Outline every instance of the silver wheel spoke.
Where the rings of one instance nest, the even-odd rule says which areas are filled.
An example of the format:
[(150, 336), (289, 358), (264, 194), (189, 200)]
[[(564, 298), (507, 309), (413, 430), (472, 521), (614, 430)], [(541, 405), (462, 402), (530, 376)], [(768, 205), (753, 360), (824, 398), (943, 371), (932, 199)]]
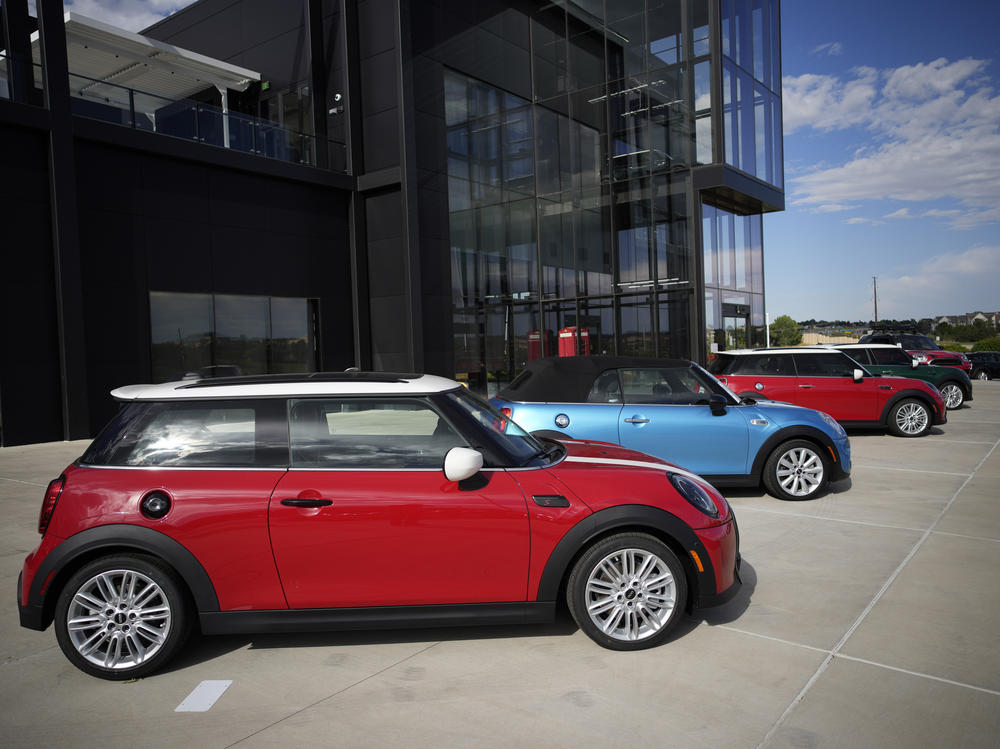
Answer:
[(69, 620), (67, 624), (70, 631), (79, 631), (90, 630), (96, 627), (102, 626), (104, 620), (100, 617), (96, 616), (83, 616)]

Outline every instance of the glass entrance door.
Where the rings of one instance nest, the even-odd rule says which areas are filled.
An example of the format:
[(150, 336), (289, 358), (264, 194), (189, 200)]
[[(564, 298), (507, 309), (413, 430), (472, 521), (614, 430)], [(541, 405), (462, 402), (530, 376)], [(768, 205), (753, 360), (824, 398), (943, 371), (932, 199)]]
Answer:
[(725, 350), (742, 349), (748, 347), (748, 340), (747, 333), (749, 321), (748, 316), (744, 315), (740, 316), (727, 316), (723, 317), (723, 326), (725, 338)]

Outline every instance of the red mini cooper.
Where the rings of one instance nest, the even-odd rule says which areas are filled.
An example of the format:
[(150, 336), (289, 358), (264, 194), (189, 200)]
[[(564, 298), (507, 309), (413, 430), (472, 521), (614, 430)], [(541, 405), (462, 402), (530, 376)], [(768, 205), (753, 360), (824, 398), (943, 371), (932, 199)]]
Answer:
[(562, 590), (577, 624), (601, 646), (628, 651), (661, 644), (686, 610), (722, 603), (739, 589), (738, 532), (731, 508), (720, 494), (701, 478), (663, 461), (606, 443), (538, 441), (456, 382), (433, 376), (352, 373), (230, 378), (123, 387), (111, 393), (123, 407), (85, 453), (48, 486), (39, 519), (40, 546), (26, 558), (17, 586), (21, 626), (41, 630), (54, 622), (58, 643), (70, 661), (90, 675), (125, 680), (156, 671), (176, 653), (193, 625), (210, 634), (469, 624), (528, 623), (552, 620)]
[(710, 371), (731, 389), (741, 396), (787, 402), (825, 412), (846, 427), (887, 428), (899, 437), (915, 437), (925, 435), (932, 426), (947, 423), (946, 406), (940, 392), (930, 382), (902, 377), (874, 375), (845, 353), (831, 348), (775, 348), (722, 352), (710, 365)]

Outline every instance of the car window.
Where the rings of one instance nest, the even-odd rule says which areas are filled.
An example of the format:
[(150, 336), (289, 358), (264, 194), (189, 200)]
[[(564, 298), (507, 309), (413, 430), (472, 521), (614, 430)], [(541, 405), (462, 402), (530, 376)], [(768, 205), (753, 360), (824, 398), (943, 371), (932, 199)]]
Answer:
[(624, 393), (624, 402), (631, 404), (665, 404), (688, 405), (701, 401), (708, 402), (709, 395), (716, 390), (705, 375), (689, 366), (681, 367), (647, 368), (624, 368), (620, 370)]
[(595, 380), (587, 399), (588, 403), (618, 403), (622, 402), (622, 391), (617, 370), (612, 369), (601, 373)]
[(759, 353), (761, 354), (750, 354), (738, 357), (734, 366), (731, 371), (733, 374), (750, 375), (795, 376), (795, 370), (789, 354)]
[(449, 423), (424, 400), (415, 398), (311, 398), (290, 400), (289, 405), (289, 421), (292, 467), (345, 468), (441, 468), (446, 452), (455, 446), (468, 446)]
[(861, 364), (868, 365), (872, 364), (873, 349), (868, 349), (860, 348), (856, 349), (852, 348), (848, 348), (843, 351), (853, 359)]
[(851, 376), (858, 364), (847, 356), (834, 353), (827, 354), (813, 353), (797, 353), (793, 355), (798, 376), (803, 377), (834, 377)]
[(912, 357), (901, 349), (897, 348), (887, 349), (870, 349), (869, 352), (875, 364), (888, 365), (896, 365), (911, 366)]
[(287, 446), (283, 400), (261, 400), (257, 401), (233, 401), (142, 403), (128, 404), (88, 449), (82, 459), (85, 464), (99, 465), (196, 467), (287, 466)]
[(912, 350), (940, 350), (939, 346), (926, 336), (920, 335), (901, 335), (900, 341), (905, 349)]

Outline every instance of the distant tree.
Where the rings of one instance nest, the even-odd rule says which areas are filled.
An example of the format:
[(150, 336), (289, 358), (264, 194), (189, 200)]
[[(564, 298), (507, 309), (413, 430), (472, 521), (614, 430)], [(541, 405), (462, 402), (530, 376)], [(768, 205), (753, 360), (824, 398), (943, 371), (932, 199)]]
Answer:
[(946, 337), (952, 335), (953, 326), (946, 322), (941, 322), (937, 327), (936, 332), (939, 336)]
[(802, 334), (796, 321), (787, 315), (782, 315), (775, 319), (770, 326), (770, 334), (772, 345), (779, 346), (796, 346), (802, 341)]
[(924, 334), (930, 334), (933, 330), (933, 321), (929, 318), (923, 318), (918, 322), (917, 326), (920, 332)]

